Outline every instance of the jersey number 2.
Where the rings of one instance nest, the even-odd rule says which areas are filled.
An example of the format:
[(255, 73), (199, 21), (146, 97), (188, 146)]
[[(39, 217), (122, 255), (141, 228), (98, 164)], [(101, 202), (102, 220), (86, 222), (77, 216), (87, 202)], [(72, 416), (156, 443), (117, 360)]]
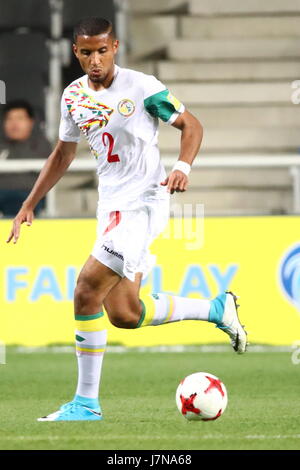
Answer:
[(113, 150), (114, 143), (114, 139), (112, 135), (106, 132), (102, 134), (102, 139), (104, 146), (107, 146), (108, 144), (108, 149), (107, 160), (109, 163), (116, 162), (120, 161), (118, 154), (112, 154)]

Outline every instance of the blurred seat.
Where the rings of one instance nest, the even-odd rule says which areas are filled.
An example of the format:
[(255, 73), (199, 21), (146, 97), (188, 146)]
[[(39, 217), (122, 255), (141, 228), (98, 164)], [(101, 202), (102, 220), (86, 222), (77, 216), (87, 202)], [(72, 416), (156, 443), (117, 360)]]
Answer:
[(18, 66), (25, 64), (29, 67), (44, 74), (44, 78), (46, 79), (48, 74), (49, 54), (46, 42), (46, 36), (39, 33), (26, 33), (22, 34), (10, 33), (0, 34), (0, 66)]
[(68, 33), (72, 32), (74, 26), (81, 18), (90, 16), (94, 16), (103, 17), (113, 22), (114, 24), (115, 16), (115, 11), (114, 2), (111, 0), (85, 0), (83, 5), (82, 0), (64, 0), (63, 11), (63, 15), (64, 35), (68, 36)]
[(45, 35), (38, 33), (21, 34), (11, 33), (0, 34), (0, 76), (6, 85), (6, 100), (11, 101), (17, 99), (24, 99), (32, 104), (37, 113), (38, 117), (43, 121), (45, 113), (45, 87), (48, 83), (49, 53), (47, 48)]
[(0, 73), (1, 79), (6, 83), (6, 102), (20, 99), (28, 101), (33, 107), (39, 120), (44, 121), (45, 117), (45, 82), (40, 74), (37, 73), (32, 69), (21, 64), (19, 67), (0, 67)]
[(49, 2), (45, 0), (8, 0), (10, 1), (0, 0), (0, 8), (1, 12), (0, 17), (0, 30), (1, 32), (14, 30), (18, 28), (25, 27), (43, 32), (49, 36), (50, 30), (50, 9)]

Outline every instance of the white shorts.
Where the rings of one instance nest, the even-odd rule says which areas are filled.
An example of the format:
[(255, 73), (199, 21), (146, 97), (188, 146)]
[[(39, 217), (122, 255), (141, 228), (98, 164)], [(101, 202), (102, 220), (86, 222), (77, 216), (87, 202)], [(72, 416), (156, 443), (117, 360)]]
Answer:
[(132, 281), (135, 281), (135, 274), (139, 272), (143, 273), (143, 279), (147, 276), (155, 264), (157, 257), (151, 254), (149, 248), (152, 242), (165, 228), (169, 219), (169, 199), (160, 199), (145, 203), (142, 208), (135, 210), (115, 211), (109, 212), (98, 210), (97, 238), (91, 254), (100, 262), (114, 271), (122, 277), (126, 277)]

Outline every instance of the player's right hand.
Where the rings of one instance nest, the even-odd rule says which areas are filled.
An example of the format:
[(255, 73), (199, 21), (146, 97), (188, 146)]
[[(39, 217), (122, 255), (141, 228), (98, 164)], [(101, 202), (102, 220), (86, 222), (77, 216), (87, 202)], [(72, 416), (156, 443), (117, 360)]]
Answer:
[(16, 216), (13, 222), (13, 225), (9, 236), (7, 240), (6, 241), (8, 244), (13, 238), (13, 240), (14, 245), (17, 241), (20, 235), (20, 230), (21, 224), (26, 223), (27, 226), (31, 226), (34, 216), (33, 210), (25, 207), (22, 207)]

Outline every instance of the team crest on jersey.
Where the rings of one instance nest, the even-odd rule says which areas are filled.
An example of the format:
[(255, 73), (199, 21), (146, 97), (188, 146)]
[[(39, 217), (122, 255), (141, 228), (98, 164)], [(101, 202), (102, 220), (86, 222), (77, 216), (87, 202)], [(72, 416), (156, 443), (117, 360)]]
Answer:
[(68, 87), (69, 94), (65, 99), (68, 110), (72, 115), (76, 123), (84, 134), (87, 135), (92, 126), (105, 127), (108, 123), (111, 116), (114, 110), (106, 105), (97, 101), (90, 95), (86, 92), (81, 81)]
[(135, 105), (133, 101), (129, 99), (123, 99), (119, 102), (118, 106), (118, 110), (121, 115), (125, 117), (129, 117), (130, 116), (134, 113), (135, 109)]

